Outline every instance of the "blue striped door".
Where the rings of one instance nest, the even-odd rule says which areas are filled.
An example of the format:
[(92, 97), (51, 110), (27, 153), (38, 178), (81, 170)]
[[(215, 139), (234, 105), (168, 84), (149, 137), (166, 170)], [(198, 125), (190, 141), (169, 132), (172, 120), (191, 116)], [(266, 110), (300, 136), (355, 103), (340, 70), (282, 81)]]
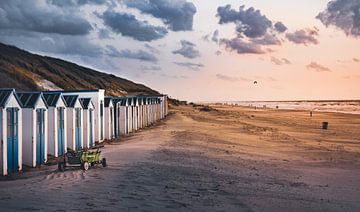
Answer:
[(104, 105), (102, 100), (100, 103), (100, 139), (103, 140), (104, 134), (103, 136), (104, 130), (103, 122), (104, 110)]
[(7, 109), (7, 159), (8, 173), (14, 172), (18, 170), (19, 169), (18, 164), (18, 109), (16, 108), (11, 108)]
[(64, 108), (58, 108), (58, 117), (57, 115), (58, 121), (58, 154), (59, 156), (63, 155), (65, 153), (64, 140)]
[(76, 122), (75, 131), (75, 147), (77, 151), (81, 150), (82, 146), (81, 148), (81, 109), (76, 109), (75, 114), (76, 119), (75, 124)]
[(44, 118), (44, 114), (45, 110), (43, 109), (38, 109), (36, 112), (36, 154), (36, 164), (39, 165), (43, 164), (45, 160), (45, 144), (44, 135), (45, 127), (44, 123), (45, 119)]
[(114, 131), (113, 118), (114, 120), (113, 112), (113, 108), (110, 108), (110, 138), (111, 140), (114, 136)]
[(89, 146), (92, 147), (93, 145), (93, 110), (89, 110)]
[(128, 134), (128, 107), (126, 107), (125, 118), (125, 134)]

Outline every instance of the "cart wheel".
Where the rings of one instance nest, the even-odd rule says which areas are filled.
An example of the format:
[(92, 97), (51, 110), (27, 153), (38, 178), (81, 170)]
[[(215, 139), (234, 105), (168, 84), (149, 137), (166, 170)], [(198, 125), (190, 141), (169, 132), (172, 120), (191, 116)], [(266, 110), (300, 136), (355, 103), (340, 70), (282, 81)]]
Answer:
[(102, 166), (105, 167), (107, 166), (106, 159), (107, 158), (103, 158), (102, 161)]
[(60, 172), (64, 172), (65, 170), (65, 163), (63, 162), (59, 162), (58, 165), (58, 169)]
[(82, 166), (83, 170), (86, 171), (89, 169), (90, 165), (88, 162), (84, 162)]

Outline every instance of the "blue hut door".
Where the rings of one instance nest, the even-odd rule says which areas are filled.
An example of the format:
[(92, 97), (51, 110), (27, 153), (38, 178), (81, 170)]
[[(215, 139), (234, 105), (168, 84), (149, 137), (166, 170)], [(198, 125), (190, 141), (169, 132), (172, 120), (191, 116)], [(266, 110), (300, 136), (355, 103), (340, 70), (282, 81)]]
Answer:
[(103, 127), (104, 129), (103, 124), (104, 124), (103, 122), (104, 108), (103, 101), (101, 101), (100, 104), (100, 140), (103, 140), (103, 134), (104, 132)]
[(43, 109), (37, 109), (36, 112), (36, 164), (39, 165), (43, 164), (45, 160), (45, 138), (44, 140), (45, 125), (44, 120), (45, 122), (44, 114), (45, 110)]
[(117, 125), (116, 130), (116, 135), (119, 136), (120, 134), (120, 108), (118, 105), (117, 110), (117, 116), (116, 121)]
[(58, 155), (60, 156), (64, 154), (65, 153), (64, 142), (64, 110), (66, 109), (62, 108), (58, 108), (57, 120), (58, 122)]
[(76, 127), (75, 125), (75, 147), (77, 151), (81, 150), (81, 108), (80, 110), (79, 108), (75, 110), (75, 118), (76, 118), (75, 123)]
[(132, 105), (132, 111), (131, 109), (132, 113), (131, 115), (132, 115), (131, 119), (132, 125), (132, 131), (134, 130), (134, 126), (135, 120), (134, 119), (135, 117), (134, 108)]
[(128, 107), (126, 107), (125, 118), (125, 134), (128, 134)]
[(92, 147), (93, 145), (93, 110), (89, 110), (89, 146)]
[(114, 131), (113, 118), (114, 120), (113, 112), (113, 108), (110, 108), (110, 138), (111, 140), (114, 136)]
[(14, 172), (18, 170), (19, 169), (18, 164), (18, 109), (16, 108), (11, 108), (7, 109), (7, 159), (8, 173)]

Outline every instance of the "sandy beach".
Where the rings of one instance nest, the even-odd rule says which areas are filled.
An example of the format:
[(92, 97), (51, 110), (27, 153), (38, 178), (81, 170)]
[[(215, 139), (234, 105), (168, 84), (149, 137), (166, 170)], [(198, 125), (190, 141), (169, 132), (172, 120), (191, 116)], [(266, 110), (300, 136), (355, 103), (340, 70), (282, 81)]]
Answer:
[[(77, 211), (81, 210), (85, 211), (360, 211), (360, 115), (315, 112), (311, 118), (308, 111), (275, 110), (213, 105), (214, 110), (203, 112), (200, 107), (184, 106), (173, 108), (170, 115), (161, 123), (125, 138), (118, 139), (106, 145), (102, 150), (108, 161), (108, 168), (97, 167), (86, 172), (78, 169), (69, 170), (63, 173), (57, 171), (57, 166), (49, 166), (23, 174), (20, 180), (0, 180), (0, 199), (1, 211)], [(329, 121), (329, 130), (321, 130), (322, 121)]]

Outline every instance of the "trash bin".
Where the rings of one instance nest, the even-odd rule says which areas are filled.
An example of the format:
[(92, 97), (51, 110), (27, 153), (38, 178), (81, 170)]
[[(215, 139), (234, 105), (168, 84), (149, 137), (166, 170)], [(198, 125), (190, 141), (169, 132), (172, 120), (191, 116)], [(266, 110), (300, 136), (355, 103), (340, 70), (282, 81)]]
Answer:
[(323, 122), (322, 125), (322, 129), (327, 130), (328, 128), (329, 123), (327, 122)]

